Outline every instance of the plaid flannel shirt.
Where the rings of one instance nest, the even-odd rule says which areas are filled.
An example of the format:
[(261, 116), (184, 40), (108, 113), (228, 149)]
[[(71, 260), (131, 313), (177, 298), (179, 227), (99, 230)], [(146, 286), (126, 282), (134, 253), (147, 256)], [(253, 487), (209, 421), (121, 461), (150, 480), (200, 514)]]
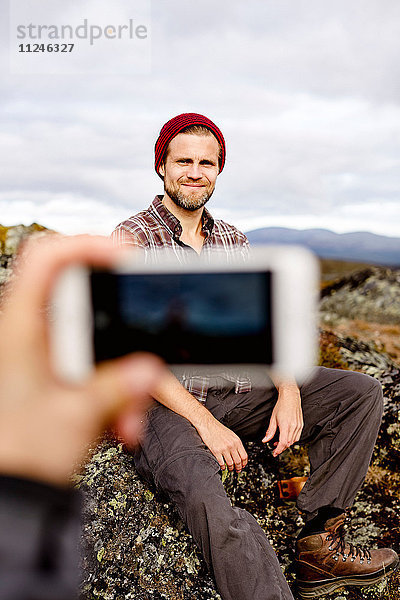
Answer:
[[(140, 248), (145, 252), (145, 262), (156, 262), (161, 249), (167, 249), (174, 254), (182, 265), (195, 250), (181, 241), (182, 227), (179, 221), (164, 205), (161, 200), (162, 196), (156, 196), (149, 208), (131, 217), (118, 225), (111, 235), (114, 244), (118, 246), (128, 246)], [(202, 230), (205, 236), (201, 254), (211, 261), (211, 257), (217, 252), (221, 252), (228, 263), (239, 260), (246, 260), (249, 254), (249, 243), (245, 235), (233, 226), (228, 224), (221, 220), (215, 220), (204, 207), (202, 218)], [(206, 399), (211, 378), (197, 375), (188, 369), (180, 378), (182, 385), (195, 397), (203, 403)], [(235, 393), (247, 392), (251, 390), (251, 382), (247, 374), (230, 373), (226, 371), (219, 376), (235, 384)]]

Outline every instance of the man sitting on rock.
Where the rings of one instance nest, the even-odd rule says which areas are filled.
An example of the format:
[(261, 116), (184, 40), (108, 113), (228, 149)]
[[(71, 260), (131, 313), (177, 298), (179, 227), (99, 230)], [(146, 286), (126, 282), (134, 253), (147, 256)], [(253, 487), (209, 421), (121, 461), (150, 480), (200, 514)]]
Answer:
[[(207, 379), (191, 374), (180, 382), (170, 373), (163, 378), (155, 395), (158, 404), (149, 413), (145, 436), (134, 459), (137, 471), (167, 494), (177, 507), (214, 577), (220, 594), (224, 600), (265, 600), (293, 598), (273, 550), (263, 530), (248, 512), (232, 506), (225, 492), (221, 479), (221, 469), (241, 471), (247, 464), (247, 454), (242, 441), (258, 439), (268, 443), (280, 432), (273, 453), (275, 457), (296, 442), (307, 444), (310, 462), (310, 476), (297, 501), (306, 523), (297, 540), (297, 582), (300, 595), (305, 598), (317, 597), (344, 585), (366, 585), (375, 583), (397, 566), (398, 558), (394, 551), (387, 549), (374, 550), (348, 544), (344, 539), (345, 508), (350, 506), (366, 475), (382, 416), (382, 391), (379, 383), (369, 376), (354, 372), (316, 367), (312, 375), (298, 388), (294, 382), (266, 382), (265, 388), (252, 389), (250, 380), (232, 378), (227, 374)], [(155, 170), (164, 182), (164, 196), (156, 196), (150, 207), (118, 225), (112, 235), (116, 244), (142, 248), (148, 260), (156, 260), (159, 248), (169, 248), (182, 264), (190, 254), (196, 253), (210, 257), (215, 250), (225, 252), (228, 260), (247, 257), (249, 244), (243, 233), (221, 220), (214, 220), (205, 207), (214, 190), (217, 177), (224, 167), (226, 149), (223, 135), (214, 123), (202, 115), (187, 113), (173, 118), (163, 126), (155, 146)]]

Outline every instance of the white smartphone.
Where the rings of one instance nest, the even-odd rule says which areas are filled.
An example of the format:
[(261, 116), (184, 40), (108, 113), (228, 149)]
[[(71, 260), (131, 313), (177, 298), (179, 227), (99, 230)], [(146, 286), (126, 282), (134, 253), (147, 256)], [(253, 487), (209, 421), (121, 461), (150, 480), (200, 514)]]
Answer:
[(81, 382), (87, 377), (96, 363), (137, 351), (152, 352), (162, 357), (178, 376), (189, 367), (201, 376), (226, 371), (249, 374), (253, 381), (261, 374), (268, 372), (282, 376), (292, 376), (301, 380), (316, 361), (316, 309), (318, 293), (318, 266), (315, 258), (306, 248), (291, 246), (274, 247), (268, 246), (253, 249), (248, 261), (228, 264), (222, 253), (216, 253), (211, 263), (196, 256), (186, 264), (179, 264), (170, 255), (162, 254), (156, 264), (146, 264), (137, 251), (108, 271), (93, 270), (80, 266), (70, 267), (63, 272), (54, 289), (50, 335), (52, 359), (57, 373), (69, 382)]

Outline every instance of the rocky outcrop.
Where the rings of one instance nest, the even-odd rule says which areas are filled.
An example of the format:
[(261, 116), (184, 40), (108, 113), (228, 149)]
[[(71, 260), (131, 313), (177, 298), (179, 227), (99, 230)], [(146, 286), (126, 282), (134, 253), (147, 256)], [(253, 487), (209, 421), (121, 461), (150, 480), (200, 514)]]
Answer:
[[(155, 489), (139, 479), (135, 472), (131, 456), (124, 451), (122, 446), (106, 438), (97, 446), (92, 459), (77, 481), (85, 496), (84, 528), (83, 539), (85, 548), (83, 563), (86, 576), (83, 588), (83, 597), (114, 600), (118, 598), (188, 600), (207, 600), (220, 598), (203, 560), (175, 509), (167, 499)], [(249, 509), (268, 533), (284, 562), (285, 568), (289, 567), (290, 540), (300, 523), (298, 512), (291, 506), (279, 506), (276, 483), (278, 466), (260, 445), (252, 445), (250, 464), (241, 477), (230, 475), (224, 482), (234, 505)]]
[[(120, 444), (107, 437), (94, 449), (92, 459), (75, 480), (85, 495), (84, 529), (83, 538), (85, 548), (83, 561), (85, 576), (82, 596), (86, 599), (98, 598), (111, 600), (135, 598), (139, 600), (208, 600), (219, 597), (204, 562), (175, 510), (166, 497), (144, 482), (136, 475), (131, 457)], [(350, 338), (339, 337), (329, 333), (330, 344), (335, 345), (345, 365), (378, 378), (383, 386), (385, 398), (385, 413), (367, 481), (357, 498), (353, 512), (357, 529), (352, 537), (356, 543), (377, 543), (396, 547), (397, 537), (400, 479), (398, 472), (400, 432), (400, 369), (389, 357), (376, 351), (374, 347)], [(303, 520), (293, 503), (280, 501), (277, 485), (277, 479), (307, 474), (308, 464), (304, 450), (298, 446), (286, 452), (278, 462), (262, 444), (249, 444), (249, 466), (240, 477), (229, 475), (224, 483), (232, 503), (251, 512), (263, 528), (277, 553), (288, 581), (292, 584), (293, 539)], [(385, 583), (369, 589), (344, 591), (330, 596), (331, 600), (382, 598)], [(395, 590), (396, 581), (392, 579), (390, 590)]]
[(8, 281), (9, 278), (11, 274), (11, 265), (13, 257), (12, 255), (6, 255), (4, 254), (0, 256), (0, 286)]
[(50, 230), (36, 223), (34, 223), (29, 226), (20, 225), (9, 227), (0, 226), (0, 254), (10, 257), (16, 253), (21, 242), (33, 234), (37, 235), (38, 234), (49, 233)]
[(371, 267), (341, 279), (323, 289), (320, 308), (323, 320), (326, 324), (335, 325), (342, 319), (362, 319), (366, 321), (373, 321), (378, 323), (400, 325), (400, 270), (381, 267)]
[(33, 235), (38, 236), (46, 234), (52, 231), (36, 223), (34, 223), (29, 226), (20, 225), (9, 227), (0, 226), (0, 298), (1, 296), (1, 286), (8, 281), (12, 273), (12, 263), (20, 245), (24, 240)]
[[(78, 484), (85, 494), (84, 555), (85, 580), (82, 597), (115, 600), (119, 598), (205, 600), (219, 597), (202, 559), (174, 508), (159, 492), (139, 479), (135, 473), (131, 456), (108, 437), (94, 450), (93, 457), (79, 477)], [(324, 331), (321, 337), (321, 346), (328, 345), (329, 352), (321, 353), (322, 364), (361, 371), (379, 379), (383, 387), (385, 399), (385, 412), (367, 481), (358, 496), (353, 511), (356, 530), (351, 538), (357, 543), (376, 543), (398, 547), (396, 532), (398, 526), (400, 479), (398, 472), (400, 433), (400, 368), (387, 354), (380, 352), (375, 344), (367, 344), (354, 338), (336, 335), (331, 331)], [(233, 504), (251, 512), (263, 528), (277, 553), (288, 581), (292, 584), (293, 539), (303, 520), (293, 504), (279, 500), (277, 479), (307, 474), (308, 464), (304, 450), (298, 447), (284, 453), (278, 463), (261, 444), (249, 444), (249, 465), (240, 478), (230, 475), (224, 483)], [(338, 320), (342, 315), (353, 314), (398, 322), (400, 276), (397, 270), (373, 268), (343, 279), (325, 292), (321, 304), (321, 314), (333, 314)], [(331, 600), (356, 599), (378, 599), (388, 592), (395, 600), (398, 581), (394, 577), (389, 584), (384, 583), (369, 589), (349, 590), (332, 595)]]
[[(105, 436), (91, 451), (91, 458), (74, 477), (75, 485), (81, 489), (84, 497), (83, 532), (82, 536), (84, 580), (81, 597), (86, 600), (162, 600), (208, 600), (220, 598), (203, 560), (175, 509), (161, 493), (141, 480), (135, 472), (131, 455), (110, 436)], [(382, 383), (385, 398), (384, 417), (366, 483), (357, 497), (353, 512), (357, 531), (351, 538), (356, 542), (391, 546), (398, 550), (400, 479), (398, 468), (400, 453), (400, 367), (386, 354), (378, 351), (376, 344), (368, 344), (351, 337), (335, 335), (334, 331), (322, 331), (321, 339), (321, 364), (359, 370), (375, 377)], [(288, 581), (292, 585), (293, 540), (303, 520), (292, 502), (280, 501), (277, 484), (278, 479), (307, 474), (308, 464), (305, 451), (297, 446), (285, 452), (277, 462), (261, 443), (249, 444), (249, 464), (242, 476), (228, 475), (224, 483), (232, 503), (251, 512), (263, 528), (276, 551)], [(331, 315), (333, 323), (348, 313), (398, 321), (400, 276), (397, 270), (373, 268), (344, 279), (327, 289), (321, 302), (322, 315)], [(330, 600), (377, 600), (385, 597), (399, 600), (400, 579), (394, 575), (390, 582), (369, 588), (340, 591), (330, 596)], [(0, 263), (0, 284), (2, 269), (9, 274), (15, 248), (25, 235), (26, 229), (17, 228), (2, 248)]]

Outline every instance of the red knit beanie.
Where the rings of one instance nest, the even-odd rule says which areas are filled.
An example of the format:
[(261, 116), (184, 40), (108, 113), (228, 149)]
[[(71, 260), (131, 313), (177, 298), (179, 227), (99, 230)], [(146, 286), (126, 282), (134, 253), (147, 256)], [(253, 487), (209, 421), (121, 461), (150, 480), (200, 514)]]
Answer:
[(155, 145), (155, 169), (160, 178), (159, 169), (164, 157), (167, 148), (172, 139), (185, 128), (192, 125), (201, 125), (209, 129), (214, 135), (220, 144), (222, 149), (219, 172), (221, 172), (224, 166), (226, 152), (225, 141), (221, 131), (211, 120), (204, 116), (196, 113), (183, 113), (169, 120), (162, 128)]

